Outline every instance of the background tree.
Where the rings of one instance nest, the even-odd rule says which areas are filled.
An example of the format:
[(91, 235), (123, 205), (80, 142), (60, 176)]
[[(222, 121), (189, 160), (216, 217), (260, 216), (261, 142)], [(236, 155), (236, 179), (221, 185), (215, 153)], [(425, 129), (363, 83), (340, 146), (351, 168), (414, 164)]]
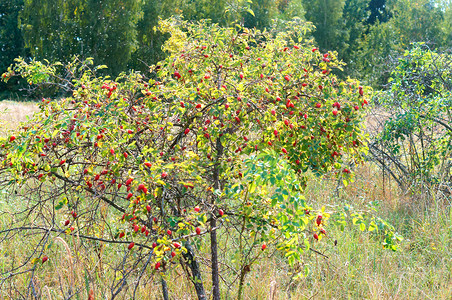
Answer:
[[(18, 17), (19, 13), (23, 7), (23, 0), (5, 0), (0, 3), (0, 72), (2, 73), (6, 72), (7, 68), (11, 65), (16, 57), (26, 55), (22, 33), (18, 25)], [(0, 95), (2, 95), (2, 91), (8, 90), (10, 92), (17, 91), (19, 87), (16, 80), (12, 80), (8, 85), (3, 82), (0, 83)]]
[(297, 17), (303, 19), (305, 18), (305, 11), (302, 2), (302, 0), (278, 0), (280, 1), (276, 1), (276, 6), (278, 14), (277, 15), (277, 19), (287, 20), (291, 20), (293, 18)]
[(350, 66), (346, 68), (346, 73), (350, 74), (352, 71), (354, 62), (360, 58), (356, 56), (357, 49), (359, 49), (362, 39), (368, 28), (367, 22), (370, 16), (369, 15), (368, 7), (370, 6), (370, 0), (346, 0), (343, 10), (342, 21), (342, 30), (344, 33), (344, 42), (341, 48), (337, 48), (338, 53), (340, 58), (344, 60)]
[(343, 11), (346, 0), (320, 0), (310, 1), (304, 0), (303, 4), (306, 20), (312, 22), (316, 28), (313, 35), (321, 50), (330, 49), (341, 49), (344, 45), (344, 38), (345, 34), (343, 30)]
[(388, 65), (392, 63), (396, 64), (396, 58), (408, 49), (410, 49), (412, 43), (423, 41), (433, 48), (440, 47), (447, 44), (443, 42), (448, 39), (444, 37), (444, 31), (441, 27), (443, 20), (443, 10), (432, 1), (426, 0), (418, 1), (404, 0), (400, 0), (386, 3), (386, 9), (390, 16), (387, 22), (381, 23), (377, 21), (374, 25), (370, 26), (368, 33), (363, 36), (360, 49), (355, 55), (356, 59), (354, 64), (351, 69), (355, 72), (361, 74), (361, 78), (375, 87), (380, 89), (386, 83), (389, 76), (389, 70)]
[(244, 26), (250, 28), (257, 28), (261, 30), (270, 26), (272, 18), (274, 17), (276, 12), (275, 1), (271, 0), (255, 0), (251, 2), (250, 8), (253, 12), (253, 14), (247, 13), (243, 16), (244, 20)]
[(141, 16), (141, 1), (132, 0), (122, 1), (116, 0), (100, 1), (82, 0), (62, 1), (28, 0), (25, 4), (20, 16), (25, 42), (30, 49), (34, 57), (41, 59), (68, 61), (73, 55), (80, 55), (84, 57), (93, 57), (98, 64), (107, 64), (114, 75), (125, 69), (127, 63), (136, 47), (136, 39), (137, 35), (136, 24)]
[(376, 23), (377, 21), (381, 23), (383, 23), (387, 21), (389, 17), (387, 10), (386, 1), (387, 0), (370, 0), (367, 9), (369, 13), (368, 20), (367, 18), (366, 24), (372, 25)]

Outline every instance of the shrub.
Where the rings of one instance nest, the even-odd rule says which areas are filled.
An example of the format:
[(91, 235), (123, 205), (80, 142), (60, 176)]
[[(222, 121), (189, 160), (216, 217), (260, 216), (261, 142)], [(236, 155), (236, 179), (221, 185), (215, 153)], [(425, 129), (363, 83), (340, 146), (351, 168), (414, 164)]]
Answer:
[[(350, 168), (367, 150), (362, 122), (368, 91), (353, 80), (341, 81), (330, 72), (341, 67), (334, 52), (320, 53), (304, 35), (311, 27), (297, 21), (287, 23), (283, 31), (261, 31), (242, 28), (223, 28), (203, 22), (196, 24), (169, 20), (161, 22), (161, 31), (171, 35), (163, 48), (170, 53), (167, 59), (151, 67), (149, 78), (137, 73), (121, 74), (117, 79), (96, 76), (90, 61), (70, 63), (67, 68), (79, 76), (72, 80), (72, 97), (52, 100), (43, 99), (38, 113), (15, 134), (1, 140), (1, 168), (4, 186), (13, 196), (16, 192), (26, 204), (26, 209), (16, 213), (10, 227), (1, 234), (21, 238), (28, 230), (42, 235), (19, 268), (37, 272), (54, 236), (74, 235), (83, 239), (116, 247), (125, 255), (115, 268), (121, 282), (112, 288), (112, 295), (119, 295), (132, 272), (139, 274), (138, 283), (145, 272), (151, 276), (165, 273), (182, 260), (189, 270), (199, 299), (206, 297), (196, 251), (204, 236), (210, 237), (213, 298), (220, 298), (219, 266), (218, 231), (232, 234), (236, 241), (233, 249), (237, 266), (230, 282), (238, 282), (239, 298), (249, 267), (271, 249), (283, 252), (291, 264), (301, 260), (304, 252), (312, 249), (311, 244), (321, 240), (329, 220), (342, 224), (345, 219), (318, 203), (311, 203), (302, 195), (309, 171), (320, 177), (326, 174), (343, 178), (345, 184), (354, 179)], [(55, 68), (34, 62), (27, 63), (20, 61), (11, 70), (27, 78), (52, 78)], [(393, 239), (389, 238), (384, 246), (394, 248)], [(30, 75), (29, 70), (37, 70), (39, 76)], [(364, 218), (357, 223), (366, 228)], [(383, 233), (393, 231), (380, 226)]]

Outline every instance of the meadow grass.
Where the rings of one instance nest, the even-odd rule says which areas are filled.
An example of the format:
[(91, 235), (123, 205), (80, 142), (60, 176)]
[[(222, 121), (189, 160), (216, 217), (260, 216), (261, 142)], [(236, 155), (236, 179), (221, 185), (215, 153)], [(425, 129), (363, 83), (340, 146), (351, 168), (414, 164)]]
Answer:
[[(425, 194), (402, 194), (394, 182), (386, 180), (377, 166), (369, 162), (356, 169), (356, 181), (345, 188), (333, 180), (319, 179), (310, 181), (306, 195), (310, 203), (323, 203), (338, 207), (348, 204), (358, 209), (367, 209), (370, 202), (378, 203), (378, 215), (393, 225), (404, 238), (399, 244), (399, 252), (383, 249), (380, 237), (368, 232), (362, 232), (355, 226), (346, 226), (343, 231), (338, 228), (328, 227), (328, 237), (313, 246), (326, 255), (328, 259), (311, 252), (306, 254), (303, 264), (309, 265), (310, 271), (308, 275), (298, 280), (292, 280), (289, 273), (296, 271), (287, 264), (281, 255), (276, 254), (253, 265), (245, 280), (244, 299), (452, 299), (452, 212), (448, 201), (433, 200)], [(109, 279), (114, 276), (113, 264), (124, 257), (127, 250), (83, 241), (75, 236), (62, 236), (53, 239), (54, 245), (49, 253), (50, 259), (35, 275), (36, 285), (40, 287), (42, 299), (65, 299), (64, 295), (75, 290), (80, 291), (74, 299), (87, 299), (89, 290), (93, 290), (96, 299), (111, 299)], [(196, 295), (192, 285), (179, 265), (166, 276), (171, 299), (195, 299)], [(21, 261), (30, 250), (30, 240), (37, 238), (31, 235), (26, 239), (0, 244), (0, 270), (4, 270), (13, 262)], [(161, 299), (161, 277), (147, 271), (135, 292), (136, 299)], [(9, 280), (0, 290), (0, 299), (15, 299), (20, 297), (20, 292), (26, 291), (30, 278), (28, 274)], [(10, 114), (4, 120), (9, 124), (7, 128), (14, 128), (24, 117), (37, 109), (31, 104), (3, 102), (2, 106), (10, 108)], [(9, 211), (20, 208), (20, 199), (11, 198), (0, 199), (0, 211)], [(134, 292), (134, 276), (116, 299), (131, 299)], [(211, 289), (208, 259), (200, 262), (207, 291)], [(223, 299), (234, 299), (237, 291), (235, 285), (229, 289), (224, 283), (222, 289)], [(208, 257), (208, 239), (204, 238), (198, 250), (202, 257)], [(11, 220), (8, 215), (1, 214), (0, 227), (5, 228)], [(218, 235), (220, 239), (220, 248), (224, 247), (226, 234), (220, 230)], [(337, 239), (337, 247), (331, 242)]]
[(19, 102), (4, 100), (6, 101), (0, 101), (0, 136), (3, 136), (10, 130), (17, 128), (21, 122), (25, 121), (27, 117), (31, 115), (38, 110), (36, 103), (32, 102)]

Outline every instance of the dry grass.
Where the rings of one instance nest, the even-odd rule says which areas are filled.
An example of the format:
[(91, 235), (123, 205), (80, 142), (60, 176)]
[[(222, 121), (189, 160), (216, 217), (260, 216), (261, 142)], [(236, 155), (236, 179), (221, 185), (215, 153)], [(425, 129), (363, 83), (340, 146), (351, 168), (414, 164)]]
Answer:
[(38, 111), (38, 108), (36, 104), (32, 102), (24, 102), (4, 101), (0, 101), (0, 136), (4, 135), (10, 130), (17, 128), (21, 122), (25, 121), (27, 117)]

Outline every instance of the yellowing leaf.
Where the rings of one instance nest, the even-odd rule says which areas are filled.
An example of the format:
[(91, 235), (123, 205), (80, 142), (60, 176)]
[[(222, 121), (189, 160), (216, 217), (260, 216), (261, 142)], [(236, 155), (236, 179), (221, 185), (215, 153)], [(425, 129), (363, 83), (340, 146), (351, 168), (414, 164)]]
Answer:
[(364, 223), (360, 223), (360, 229), (361, 231), (365, 231), (366, 227)]
[(39, 258), (35, 258), (31, 260), (32, 265), (33, 264), (36, 264), (40, 259)]

